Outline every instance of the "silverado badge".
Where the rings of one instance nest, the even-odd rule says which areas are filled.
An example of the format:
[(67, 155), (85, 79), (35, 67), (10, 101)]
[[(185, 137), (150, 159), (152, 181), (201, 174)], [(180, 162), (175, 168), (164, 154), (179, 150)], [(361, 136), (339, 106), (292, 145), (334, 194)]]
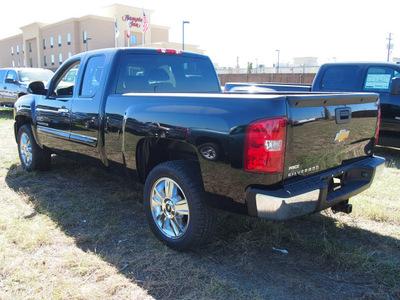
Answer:
[(341, 142), (348, 138), (350, 131), (343, 129), (345, 130), (340, 130), (340, 132), (336, 134), (335, 141), (337, 141)]

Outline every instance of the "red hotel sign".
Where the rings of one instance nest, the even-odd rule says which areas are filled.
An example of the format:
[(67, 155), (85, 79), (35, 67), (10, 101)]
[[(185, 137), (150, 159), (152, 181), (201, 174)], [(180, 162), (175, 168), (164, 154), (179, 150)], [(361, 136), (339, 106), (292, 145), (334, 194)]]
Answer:
[(135, 27), (140, 28), (141, 24), (138, 23), (143, 23), (143, 19), (140, 17), (132, 17), (128, 15), (124, 15), (126, 16), (122, 16), (122, 21), (127, 21), (129, 20), (130, 27)]

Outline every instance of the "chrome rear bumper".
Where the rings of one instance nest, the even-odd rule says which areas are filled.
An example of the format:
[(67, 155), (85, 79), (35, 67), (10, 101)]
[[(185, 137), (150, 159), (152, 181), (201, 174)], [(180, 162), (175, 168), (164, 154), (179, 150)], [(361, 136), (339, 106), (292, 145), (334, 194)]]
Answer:
[[(378, 157), (371, 157), (360, 161), (315, 175), (297, 180), (286, 185), (282, 189), (270, 191), (259, 189), (250, 189), (247, 193), (248, 214), (261, 218), (275, 220), (284, 220), (304, 215), (325, 209), (347, 200), (351, 197), (356, 195), (367, 189), (383, 170), (385, 159)], [(330, 184), (334, 177), (340, 179), (341, 185), (337, 188), (333, 188)]]

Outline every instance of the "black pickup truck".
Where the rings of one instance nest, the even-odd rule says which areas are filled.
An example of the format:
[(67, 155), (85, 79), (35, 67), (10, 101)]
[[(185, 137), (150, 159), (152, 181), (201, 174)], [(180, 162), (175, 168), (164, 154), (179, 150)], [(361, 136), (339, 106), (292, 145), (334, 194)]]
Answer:
[(259, 95), (223, 94), (214, 67), (208, 57), (179, 51), (131, 48), (102, 50), (84, 53), (71, 58), (62, 65), (46, 87), (40, 82), (30, 83), (31, 94), (21, 97), (14, 106), (15, 134), (22, 166), (28, 171), (49, 169), (52, 153), (103, 166), (111, 171), (128, 174), (132, 178), (144, 183), (144, 209), (151, 229), (158, 238), (169, 246), (178, 249), (189, 249), (205, 243), (210, 239), (215, 229), (216, 219), (214, 208), (222, 208), (266, 219), (283, 220), (331, 208), (337, 211), (351, 212), (349, 198), (367, 189), (383, 166), (384, 159), (374, 156), (373, 152), (378, 136), (378, 95), (374, 93), (349, 94), (333, 93), (318, 94), (314, 93)]
[(357, 63), (330, 63), (322, 65), (315, 77), (312, 85), (290, 84), (258, 83), (227, 83), (225, 86), (225, 92), (241, 92), (260, 93), (276, 91), (285, 92), (372, 92), (380, 94), (381, 116), (381, 121), (378, 145), (400, 147), (400, 64), (379, 62), (359, 62)]

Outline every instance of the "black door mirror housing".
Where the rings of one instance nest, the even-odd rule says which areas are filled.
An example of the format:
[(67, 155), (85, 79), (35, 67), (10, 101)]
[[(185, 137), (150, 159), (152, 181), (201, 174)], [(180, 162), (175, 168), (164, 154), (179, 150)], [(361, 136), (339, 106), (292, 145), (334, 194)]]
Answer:
[(47, 93), (47, 89), (46, 91), (45, 86), (43, 82), (41, 81), (34, 81), (29, 84), (27, 89), (29, 93), (40, 95), (46, 95)]

